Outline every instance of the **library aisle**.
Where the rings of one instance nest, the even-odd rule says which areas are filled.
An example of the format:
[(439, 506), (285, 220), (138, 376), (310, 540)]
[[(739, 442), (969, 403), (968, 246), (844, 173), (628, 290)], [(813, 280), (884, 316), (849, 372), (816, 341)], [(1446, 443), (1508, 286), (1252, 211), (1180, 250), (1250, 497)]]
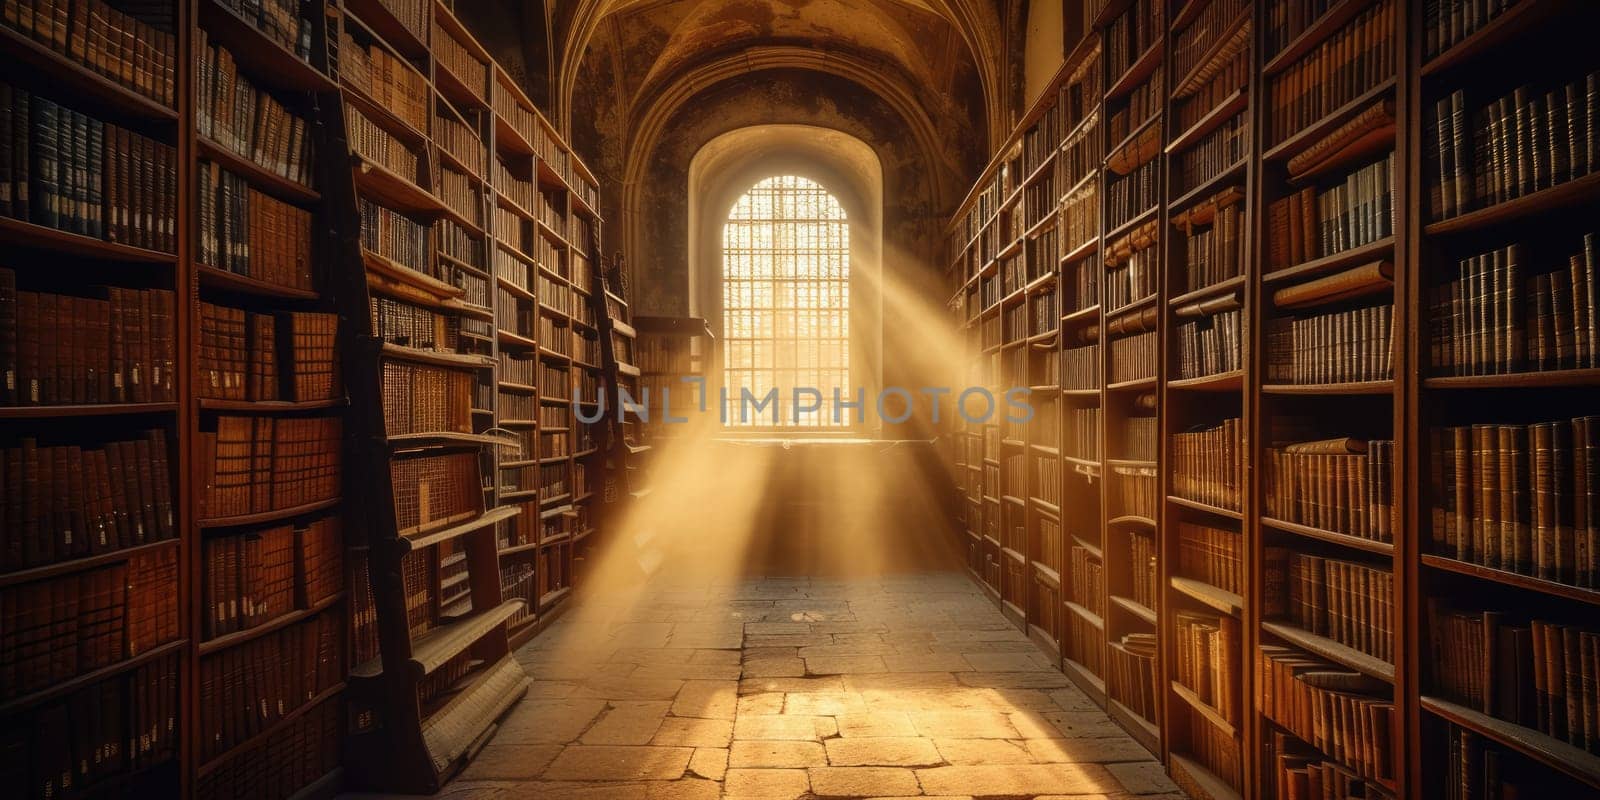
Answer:
[(880, 577), (814, 578), (759, 577), (713, 586), (660, 579), (625, 609), (609, 608), (601, 598), (580, 597), (574, 609), (515, 654), (533, 681), (526, 698), (506, 717), (492, 740), (439, 798), (630, 798), (975, 796), (1182, 799), (1155, 759), (1087, 698), (962, 573), (929, 571)]

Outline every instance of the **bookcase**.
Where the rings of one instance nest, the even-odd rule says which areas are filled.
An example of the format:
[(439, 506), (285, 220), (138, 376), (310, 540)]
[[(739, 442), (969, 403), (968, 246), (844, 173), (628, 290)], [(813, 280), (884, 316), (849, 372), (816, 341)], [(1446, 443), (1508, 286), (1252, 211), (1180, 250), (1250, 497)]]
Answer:
[[(528, 242), (494, 226), (490, 164), (498, 126), (490, 80), (511, 83), (442, 2), (233, 3), (226, 0), (138, 3), (65, 0), (7, 7), (0, 42), (14, 67), (0, 85), (6, 124), (0, 234), (9, 254), (0, 275), (0, 475), (7, 487), (0, 581), (3, 770), (24, 796), (325, 797), (354, 784), (427, 791), (449, 775), (526, 678), (508, 655), (507, 624), (526, 635), (558, 596), (534, 595), (533, 564), (570, 586), (571, 568), (555, 552), (500, 555), (495, 531), (519, 524), (522, 507), (502, 504), (499, 462), (513, 446), (537, 453), (535, 429), (519, 440), (499, 429), (499, 385), (534, 375), (501, 360), (489, 241)], [(538, 180), (554, 250), (528, 249), (583, 293), (599, 226), (596, 182), (523, 98), (539, 128), (518, 117), (522, 177)], [(596, 325), (558, 284), (523, 283), (533, 297), (574, 317), (567, 331)], [(574, 466), (520, 487), (582, 481)]]
[[(1593, 9), (1565, 2), (1287, 2), (1116, 0), (1080, 4), (1084, 32), (1045, 94), (1021, 116), (951, 223), (950, 310), (969, 347), (965, 386), (1030, 386), (1035, 418), (1023, 429), (954, 422), (947, 431), (969, 570), (1006, 612), (1196, 797), (1497, 797), (1538, 788), (1589, 794), (1599, 787), (1592, 708), (1593, 539), (1594, 254), (1591, 113), (1595, 56), (1579, 37), (1595, 23)], [(1552, 55), (1512, 66), (1501, 56), (1509, 43)], [(1053, 276), (1040, 273), (1038, 251), (1055, 255)], [(1056, 304), (1054, 331), (1035, 311)]]
[(527, 602), (530, 612), (514, 621), (513, 641), (523, 642), (547, 624), (575, 585), (580, 550), (594, 531), (595, 424), (583, 423), (573, 412), (574, 396), (585, 398), (584, 408), (591, 409), (598, 400), (601, 365), (598, 350), (600, 331), (594, 306), (594, 270), (600, 233), (595, 180), (505, 71), (496, 66), (490, 92), (495, 121), (493, 162), (497, 349), (501, 366), (496, 396), (498, 425), (530, 444), (519, 454), (501, 458), (498, 475), (498, 499), (523, 508), (520, 520), (503, 526), (500, 534), (503, 584)]

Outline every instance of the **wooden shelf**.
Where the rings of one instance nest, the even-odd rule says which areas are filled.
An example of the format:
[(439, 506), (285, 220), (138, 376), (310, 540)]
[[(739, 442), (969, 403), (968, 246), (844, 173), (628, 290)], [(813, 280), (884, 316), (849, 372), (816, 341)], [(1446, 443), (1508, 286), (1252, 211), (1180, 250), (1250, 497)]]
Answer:
[(348, 407), (348, 398), (341, 397), (322, 400), (293, 401), (261, 400), (254, 401), (207, 398), (198, 398), (196, 404), (199, 409), (210, 411), (222, 411), (261, 414), (284, 414), (341, 408)]
[(1595, 606), (1600, 606), (1600, 590), (1589, 589), (1476, 564), (1434, 554), (1424, 553), (1420, 557), (1423, 565), (1442, 571), (1450, 572), (1542, 594)]
[(415, 362), (447, 367), (480, 369), (494, 367), (493, 360), (485, 356), (438, 352), (429, 350), (423, 350), (385, 342), (381, 344), (380, 352), (382, 356)]
[(1393, 394), (1395, 383), (1391, 380), (1377, 380), (1322, 384), (1264, 384), (1261, 388), (1262, 394), (1277, 395), (1384, 395)]
[(342, 500), (336, 497), (282, 509), (223, 517), (202, 518), (197, 522), (201, 529), (211, 528), (236, 527), (276, 522), (314, 513), (336, 507)]
[(1175, 680), (1170, 683), (1172, 693), (1184, 702), (1190, 708), (1208, 721), (1228, 737), (1237, 741), (1239, 733), (1235, 726), (1226, 719), (1220, 711), (1204, 701), (1193, 691), (1179, 682)]
[(1261, 158), (1265, 161), (1285, 161), (1302, 152), (1372, 105), (1380, 101), (1395, 90), (1397, 81), (1394, 77), (1390, 77), (1312, 124), (1306, 126), (1265, 152)]
[(1113, 594), (1108, 597), (1112, 605), (1121, 608), (1147, 623), (1153, 626), (1157, 624), (1157, 615), (1155, 611), (1144, 605), (1128, 597)]
[(137, 556), (177, 547), (180, 541), (177, 537), (147, 544), (124, 548), (94, 555), (0, 573), (0, 587), (18, 585), (74, 573), (110, 564), (120, 563)]
[(306, 713), (339, 694), (345, 689), (345, 684), (341, 682), (326, 689), (255, 734), (239, 742), (224, 752), (213, 757), (201, 764), (198, 771), (198, 778), (204, 779), (236, 754), (248, 752), (270, 740), (279, 733), (285, 730)]
[(1506, 224), (1568, 208), (1592, 206), (1600, 195), (1600, 171), (1520, 197), (1443, 220), (1426, 224), (1423, 232), (1429, 236), (1450, 236)]
[(1103, 630), (1105, 626), (1102, 618), (1098, 615), (1086, 608), (1072, 601), (1065, 601), (1064, 605), (1071, 611), (1079, 616), (1095, 628)]
[(1242, 800), (1242, 795), (1230, 785), (1195, 761), (1174, 751), (1169, 756), (1171, 767), (1184, 773), (1209, 796), (1210, 800)]
[(218, 290), (288, 300), (306, 301), (319, 299), (320, 295), (316, 291), (285, 286), (267, 281), (231, 272), (223, 269), (202, 264), (195, 264), (200, 286)]
[(1593, 787), (1600, 787), (1600, 757), (1532, 729), (1498, 719), (1466, 706), (1440, 698), (1424, 695), (1419, 699), (1423, 709), (1445, 720), (1461, 726), (1513, 749), (1534, 760)]
[(126, 673), (180, 651), (187, 647), (188, 640), (178, 639), (155, 647), (143, 653), (77, 676), (34, 692), (0, 703), (0, 717), (9, 717), (19, 712), (71, 694), (80, 689), (92, 686), (113, 677)]
[(153, 403), (122, 403), (21, 406), (0, 406), (0, 420), (27, 420), (34, 421), (58, 418), (75, 418), (142, 415), (171, 413), (177, 411), (177, 404), (168, 402)]
[(198, 646), (198, 653), (203, 657), (257, 638), (264, 635), (310, 618), (331, 608), (343, 600), (345, 594), (341, 592), (307, 608), (293, 610), (250, 628), (234, 632), (200, 642)]
[(1213, 586), (1204, 582), (1179, 576), (1171, 576), (1170, 585), (1173, 590), (1216, 611), (1242, 619), (1244, 604), (1242, 596)]
[(1238, 511), (1173, 495), (1169, 495), (1166, 499), (1171, 504), (1185, 508), (1196, 510), (1217, 516), (1235, 520), (1243, 520), (1243, 514)]
[(397, 174), (382, 165), (359, 156), (353, 156), (352, 167), (356, 185), (361, 193), (372, 197), (388, 208), (406, 213), (427, 215), (444, 213), (447, 209), (437, 198), (412, 180)]
[[(1527, 3), (1517, 2), (1504, 9), (1492, 20), (1478, 30), (1422, 64), (1419, 74), (1425, 78), (1436, 77), (1479, 58), (1494, 53), (1529, 30), (1559, 16), (1555, 11), (1566, 3), (1533, 2)], [(1532, 8), (1539, 8), (1540, 13), (1529, 13)]]
[(1390, 682), (1394, 682), (1394, 666), (1377, 658), (1323, 636), (1317, 635), (1283, 623), (1262, 621), (1262, 629), (1280, 639), (1309, 652), (1369, 676)]
[(1118, 97), (1131, 91), (1148, 78), (1161, 67), (1166, 38), (1164, 34), (1154, 42), (1134, 61), (1116, 81), (1109, 84), (1105, 92), (1105, 98), (1109, 100)]
[(1243, 386), (1243, 370), (1235, 371), (1193, 378), (1168, 380), (1166, 385), (1169, 389), (1208, 392), (1231, 392), (1240, 390)]
[[(243, 178), (259, 191), (283, 201), (303, 206), (313, 205), (320, 200), (320, 194), (310, 187), (271, 171), (250, 159), (239, 155), (207, 137), (196, 135), (196, 146), (202, 157), (214, 161), (226, 170)], [(208, 4), (216, 0), (207, 0)]]
[(410, 59), (427, 59), (430, 53), (423, 39), (428, 32), (414, 32), (408, 28), (379, 0), (345, 0), (344, 4), (347, 11), (356, 15), (362, 24), (392, 49)]
[[(0, 243), (24, 248), (49, 251), (53, 254), (106, 261), (157, 264), (172, 264), (177, 262), (176, 254), (107, 241), (40, 225), (0, 215)], [(10, 32), (1, 26), (0, 32)]]
[(1424, 388), (1434, 390), (1556, 388), (1592, 388), (1600, 385), (1600, 368), (1573, 369), (1472, 376), (1446, 376), (1423, 378), (1422, 383)]
[(338, 85), (329, 77), (264, 33), (253, 24), (217, 0), (200, 0), (198, 4), (198, 19), (210, 42), (224, 46), (243, 73), (256, 85), (287, 91), (310, 92), (336, 91)]
[(1393, 250), (1395, 239), (1391, 236), (1368, 244), (1272, 271), (1262, 276), (1263, 283), (1269, 285), (1284, 282), (1289, 282), (1316, 277), (1345, 268), (1379, 259)]
[(1336, 31), (1371, 4), (1374, 0), (1343, 0), (1327, 10), (1281, 51), (1267, 60), (1262, 70), (1264, 75), (1270, 76), (1282, 71), (1309, 53)]
[(1390, 556), (1394, 555), (1394, 544), (1321, 529), (1264, 516), (1260, 520), (1263, 527), (1279, 531), (1381, 555)]
[(53, 85), (44, 93), (58, 99), (62, 94), (92, 99), (96, 105), (115, 115), (165, 124), (175, 123), (179, 116), (177, 111), (107, 78), (36, 41), (26, 34), (8, 27), (0, 27), (0, 49), (5, 52), (8, 62), (27, 66)]

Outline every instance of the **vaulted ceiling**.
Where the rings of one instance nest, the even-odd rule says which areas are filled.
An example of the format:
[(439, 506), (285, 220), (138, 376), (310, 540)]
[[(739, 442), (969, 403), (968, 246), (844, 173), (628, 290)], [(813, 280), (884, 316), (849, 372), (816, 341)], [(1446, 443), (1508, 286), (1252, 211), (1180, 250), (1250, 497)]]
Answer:
[(914, 97), (924, 114), (937, 118), (961, 113), (970, 133), (985, 139), (1004, 122), (1002, 104), (994, 101), (1004, 96), (1002, 4), (997, 0), (549, 0), (556, 75), (557, 115), (566, 119), (585, 98), (575, 90), (601, 59), (608, 78), (606, 103), (627, 118), (642, 118), (653, 100), (704, 65), (743, 53), (759, 56), (779, 51), (790, 55), (766, 61), (773, 67), (811, 68), (830, 58), (849, 60), (875, 72), (898, 93)]

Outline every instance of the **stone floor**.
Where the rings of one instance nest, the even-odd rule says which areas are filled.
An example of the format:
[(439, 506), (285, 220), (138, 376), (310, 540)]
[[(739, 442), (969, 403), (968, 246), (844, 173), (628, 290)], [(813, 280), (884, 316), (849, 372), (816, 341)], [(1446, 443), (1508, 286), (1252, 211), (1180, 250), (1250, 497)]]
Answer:
[(1050, 664), (962, 574), (923, 573), (901, 577), (847, 579), (757, 578), (724, 587), (654, 585), (629, 607), (608, 609), (585, 602), (516, 654), (533, 679), (532, 689), (473, 763), (440, 795), (461, 800), (591, 798), (771, 798), (928, 796), (982, 798), (1182, 798), (1156, 762)]

